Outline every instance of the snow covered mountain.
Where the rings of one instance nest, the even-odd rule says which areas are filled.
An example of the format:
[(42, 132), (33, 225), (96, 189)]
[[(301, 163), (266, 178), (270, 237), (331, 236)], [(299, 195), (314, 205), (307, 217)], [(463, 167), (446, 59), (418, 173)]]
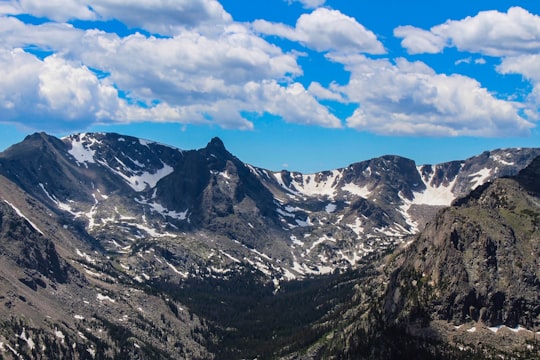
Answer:
[[(216, 352), (211, 348), (231, 337), (215, 338), (231, 330), (206, 322), (216, 311), (221, 316), (247, 308), (238, 299), (260, 300), (285, 292), (280, 306), (291, 305), (291, 294), (295, 294), (293, 312), (306, 308), (301, 296), (317, 295), (306, 321), (333, 309), (335, 291), (345, 291), (344, 298), (351, 296), (349, 285), (337, 289), (310, 284), (309, 277), (354, 268), (360, 261), (380, 257), (402, 243), (408, 243), (439, 210), (476, 187), (499, 177), (516, 174), (540, 154), (540, 149), (507, 149), (488, 152), (466, 160), (419, 167), (414, 161), (396, 156), (385, 156), (353, 164), (345, 168), (311, 174), (284, 171), (276, 172), (246, 164), (227, 151), (221, 139), (213, 138), (203, 150), (182, 150), (159, 143), (116, 134), (96, 133), (78, 134), (59, 139), (40, 132), (0, 153), (0, 284), (1, 318), (10, 319), (15, 310), (25, 317), (0, 322), (0, 353), (9, 352), (15, 356), (60, 351), (67, 358), (156, 357), (174, 358), (180, 354), (193, 358), (212, 358)], [(250, 304), (246, 318), (256, 306), (274, 316), (265, 303)], [(296, 288), (292, 279), (299, 279), (306, 284)], [(187, 307), (209, 306), (195, 313)], [(239, 345), (231, 344), (232, 355)], [(215, 324), (224, 323), (215, 315)]]
[(59, 139), (41, 133), (29, 136), (0, 155), (0, 172), (61, 217), (65, 226), (84, 233), (91, 246), (115, 255), (127, 274), (141, 281), (167, 276), (184, 278), (191, 275), (220, 276), (238, 267), (254, 268), (277, 281), (310, 275), (329, 273), (339, 268), (349, 268), (365, 255), (390, 249), (418, 232), (437, 210), (478, 186), (497, 177), (515, 174), (540, 153), (540, 149), (510, 149), (487, 152), (466, 160), (434, 165), (418, 166), (411, 160), (395, 156), (386, 156), (353, 164), (345, 168), (311, 174), (284, 171), (274, 172), (245, 164), (228, 152), (220, 139), (215, 138), (203, 149), (186, 151), (149, 141), (116, 134), (92, 133), (78, 134)]

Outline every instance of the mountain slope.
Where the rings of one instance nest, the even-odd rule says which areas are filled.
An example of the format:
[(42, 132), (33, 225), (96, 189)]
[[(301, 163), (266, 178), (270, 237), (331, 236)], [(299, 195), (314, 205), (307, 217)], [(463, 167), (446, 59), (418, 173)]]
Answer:
[(326, 332), (301, 351), (290, 356), (291, 359), (329, 358), (336, 359), (385, 359), (404, 358), (427, 359), (478, 359), (515, 358), (536, 359), (540, 354), (538, 343), (540, 336), (540, 268), (538, 264), (540, 253), (540, 156), (514, 177), (500, 178), (476, 188), (472, 193), (455, 201), (452, 206), (441, 210), (414, 239), (410, 244), (384, 257), (372, 259), (362, 267), (354, 281), (354, 296), (337, 300), (335, 309), (340, 309), (340, 317), (322, 317), (312, 325), (312, 329), (325, 328)]
[[(165, 267), (155, 276), (196, 273), (207, 272), (209, 263), (220, 273), (238, 265), (252, 267), (275, 279), (288, 279), (353, 267), (364, 256), (394, 247), (416, 233), (439, 209), (478, 185), (502, 175), (515, 174), (540, 153), (539, 149), (510, 149), (487, 152), (471, 159), (436, 165), (418, 166), (411, 160), (395, 156), (386, 156), (353, 164), (345, 168), (313, 174), (303, 174), (285, 171), (273, 172), (245, 164), (228, 152), (220, 139), (214, 138), (204, 149), (184, 151), (149, 141), (116, 134), (84, 133), (58, 139), (42, 133), (32, 135), (0, 154), (0, 172), (62, 217), (66, 223), (78, 228), (94, 246), (118, 254), (130, 254), (142, 248), (179, 256), (169, 256), (174, 269)], [(138, 269), (131, 274), (141, 277), (144, 269)]]
[[(319, 173), (273, 172), (245, 164), (227, 151), (220, 139), (214, 138), (204, 149), (184, 151), (149, 141), (116, 134), (88, 133), (57, 139), (42, 133), (31, 136), (0, 154), (0, 283), (1, 294), (0, 355), (29, 357), (106, 358), (225, 358), (312, 356), (335, 358), (356, 358), (365, 351), (372, 358), (383, 358), (404, 349), (417, 350), (422, 338), (449, 345), (442, 352), (459, 351), (447, 337), (453, 326), (479, 320), (490, 326), (523, 326), (533, 330), (537, 325), (538, 185), (538, 161), (534, 162), (515, 178), (495, 179), (501, 175), (512, 175), (529, 165), (540, 149), (510, 149), (488, 152), (467, 160), (419, 167), (411, 160), (395, 156), (386, 156)], [(384, 258), (398, 246), (404, 247), (436, 212), (470, 190), (492, 180), (435, 217), (407, 249)], [(479, 337), (478, 333), (458, 332), (460, 341)], [(384, 338), (385, 331), (396, 335), (395, 344)], [(425, 347), (425, 354), (432, 355), (435, 347)]]
[[(514, 178), (499, 179), (477, 189), (470, 195), (455, 202), (454, 206), (444, 210), (425, 229), (409, 251), (416, 254), (407, 261), (400, 273), (396, 274), (394, 281), (399, 284), (401, 275), (409, 277), (413, 274), (421, 274), (417, 281), (423, 283), (434, 292), (433, 311), (439, 318), (461, 324), (468, 321), (481, 321), (489, 326), (506, 325), (513, 328), (519, 325), (532, 329), (540, 327), (540, 274), (538, 260), (540, 253), (540, 195), (538, 185), (540, 159), (538, 159)], [(391, 307), (398, 309), (405, 298), (397, 300)], [(404, 302), (402, 306), (413, 306)]]

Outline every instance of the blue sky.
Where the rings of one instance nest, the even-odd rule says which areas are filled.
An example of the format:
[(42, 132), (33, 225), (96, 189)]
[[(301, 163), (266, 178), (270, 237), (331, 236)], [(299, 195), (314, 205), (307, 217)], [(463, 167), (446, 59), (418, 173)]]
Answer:
[(214, 136), (222, 137), (228, 149), (243, 161), (272, 170), (287, 169), (308, 172), (332, 169), (381, 155), (396, 154), (414, 159), (419, 164), (441, 162), (469, 157), (486, 150), (504, 147), (540, 147), (540, 1), (426, 1), (272, 0), (258, 1), (236, 0), (97, 0), (93, 1), (77, 0), (0, 0), (0, 148), (5, 148), (37, 130), (60, 136), (83, 131), (109, 131), (146, 138), (187, 149), (201, 148)]

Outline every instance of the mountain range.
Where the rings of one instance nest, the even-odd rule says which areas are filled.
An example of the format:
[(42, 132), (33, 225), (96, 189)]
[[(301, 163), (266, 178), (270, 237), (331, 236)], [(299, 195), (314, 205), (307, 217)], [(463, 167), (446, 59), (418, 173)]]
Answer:
[(511, 340), (504, 350), (481, 331), (460, 331), (453, 327), (480, 321), (486, 328), (537, 329), (540, 325), (538, 318), (538, 179), (540, 149), (504, 149), (485, 152), (472, 158), (435, 165), (418, 165), (409, 159), (391, 155), (352, 164), (344, 168), (310, 174), (286, 171), (272, 171), (246, 164), (228, 152), (220, 138), (213, 138), (203, 150), (183, 150), (146, 140), (110, 133), (81, 133), (60, 139), (38, 132), (0, 153), (0, 281), (3, 322), (0, 326), (0, 355), (7, 357), (44, 358), (320, 358), (393, 357), (380, 337), (383, 332), (399, 331), (403, 349), (423, 349), (427, 357), (437, 355), (433, 342), (444, 342), (447, 354), (478, 354), (478, 342), (497, 351), (513, 351), (521, 345), (527, 351), (535, 351), (535, 345)]

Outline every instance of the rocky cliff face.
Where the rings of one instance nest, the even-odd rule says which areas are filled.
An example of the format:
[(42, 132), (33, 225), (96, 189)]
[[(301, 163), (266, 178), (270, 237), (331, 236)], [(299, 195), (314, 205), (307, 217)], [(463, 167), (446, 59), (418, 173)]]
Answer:
[[(452, 206), (441, 211), (426, 227), (408, 249), (394, 258), (391, 264), (398, 268), (391, 272), (382, 307), (385, 320), (389, 326), (396, 326), (411, 333), (426, 334), (427, 329), (431, 329), (432, 336), (455, 345), (460, 342), (472, 348), (512, 352), (512, 346), (508, 344), (510, 331), (500, 329), (512, 329), (513, 333), (534, 339), (540, 328), (540, 270), (538, 261), (540, 254), (540, 195), (538, 184), (540, 176), (540, 158), (536, 158), (532, 164), (514, 177), (498, 179), (479, 187), (466, 197), (456, 200)], [(524, 351), (534, 349), (516, 336), (512, 343)], [(508, 335), (503, 342), (501, 335), (496, 335), (500, 331)]]

